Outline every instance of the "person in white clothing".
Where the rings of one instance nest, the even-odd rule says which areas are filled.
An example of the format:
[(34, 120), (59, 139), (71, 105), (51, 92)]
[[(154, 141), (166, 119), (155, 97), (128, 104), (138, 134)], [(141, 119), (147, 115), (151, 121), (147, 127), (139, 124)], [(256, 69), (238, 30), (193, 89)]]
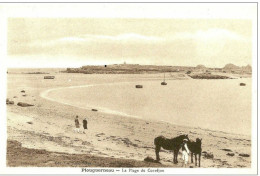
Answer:
[(189, 150), (187, 144), (188, 140), (186, 139), (184, 139), (183, 142), (181, 149), (182, 149), (182, 155), (183, 163), (183, 167), (187, 167), (189, 156), (190, 151)]

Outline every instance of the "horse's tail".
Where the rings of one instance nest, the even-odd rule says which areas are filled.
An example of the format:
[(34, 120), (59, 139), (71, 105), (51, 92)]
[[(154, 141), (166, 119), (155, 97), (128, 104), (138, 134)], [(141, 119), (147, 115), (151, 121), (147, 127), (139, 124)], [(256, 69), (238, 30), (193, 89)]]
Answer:
[(154, 142), (153, 140), (155, 146), (157, 143), (157, 138), (159, 137), (154, 138)]
[(158, 138), (157, 136), (154, 140), (154, 145), (158, 145)]
[(155, 138), (154, 141), (154, 145), (156, 146), (160, 145), (162, 137), (163, 136), (159, 136)]

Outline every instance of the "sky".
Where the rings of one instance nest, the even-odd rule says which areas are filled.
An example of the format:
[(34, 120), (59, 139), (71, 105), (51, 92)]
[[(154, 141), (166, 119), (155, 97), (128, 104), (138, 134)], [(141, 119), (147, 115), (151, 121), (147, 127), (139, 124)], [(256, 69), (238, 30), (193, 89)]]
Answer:
[(202, 64), (208, 67), (222, 67), (226, 64), (231, 63), (242, 66), (252, 63), (252, 20), (248, 19), (212, 18), (145, 18), (134, 18), (130, 17), (118, 18), (113, 17), (103, 18), (95, 18), (83, 17), (77, 18), (66, 17), (62, 18), (58, 17), (47, 18), (43, 16), (42, 18), (22, 17), (12, 17), (8, 18), (7, 33), (7, 54), (12, 67), (20, 66), (25, 67), (34, 63), (35, 66), (41, 66), (70, 67), (75, 67), (85, 65), (98, 65), (127, 63), (132, 64), (165, 65), (194, 66)]

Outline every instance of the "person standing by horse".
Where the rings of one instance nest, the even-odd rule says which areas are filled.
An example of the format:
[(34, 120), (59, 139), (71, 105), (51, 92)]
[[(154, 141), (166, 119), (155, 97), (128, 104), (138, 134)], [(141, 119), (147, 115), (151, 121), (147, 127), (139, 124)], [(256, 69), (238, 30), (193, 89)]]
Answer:
[(88, 124), (87, 119), (86, 117), (83, 121), (83, 132), (85, 135), (87, 128), (88, 130), (87, 126), (87, 122)]
[(80, 122), (79, 124), (78, 114), (75, 119), (75, 127), (77, 127), (73, 130), (76, 132), (80, 133)]
[(182, 148), (182, 155), (183, 163), (183, 167), (187, 167), (189, 156), (190, 151), (189, 150), (187, 144), (188, 140), (186, 139), (184, 139), (182, 145), (181, 150)]
[(178, 162), (178, 154), (181, 147), (184, 139), (187, 139), (185, 140), (189, 141), (188, 135), (181, 135), (174, 138), (167, 138), (163, 136), (159, 136), (154, 139), (155, 151), (156, 157), (156, 161), (160, 162), (160, 158), (159, 153), (161, 148), (166, 149), (164, 150), (169, 150), (173, 151), (173, 160), (174, 164), (177, 164)]

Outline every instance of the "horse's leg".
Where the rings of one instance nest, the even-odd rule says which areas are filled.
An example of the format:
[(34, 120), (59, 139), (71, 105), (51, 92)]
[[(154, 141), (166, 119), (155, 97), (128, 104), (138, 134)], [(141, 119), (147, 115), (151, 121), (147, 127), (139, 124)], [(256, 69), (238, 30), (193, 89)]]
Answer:
[(173, 153), (173, 163), (176, 164), (176, 150), (174, 148)]
[(199, 167), (200, 167), (201, 155), (201, 153), (199, 153)]
[(159, 154), (161, 146), (159, 146), (157, 145), (155, 149), (156, 157), (156, 161), (159, 161), (160, 159)]
[(178, 161), (178, 156), (179, 150), (175, 149), (175, 162), (177, 165)]
[(195, 152), (195, 166), (197, 166), (197, 154)]
[(191, 151), (191, 163), (193, 163), (193, 153)]
[(173, 150), (173, 163), (176, 164), (176, 152), (177, 151)]
[(175, 163), (175, 151), (173, 149), (173, 163)]

